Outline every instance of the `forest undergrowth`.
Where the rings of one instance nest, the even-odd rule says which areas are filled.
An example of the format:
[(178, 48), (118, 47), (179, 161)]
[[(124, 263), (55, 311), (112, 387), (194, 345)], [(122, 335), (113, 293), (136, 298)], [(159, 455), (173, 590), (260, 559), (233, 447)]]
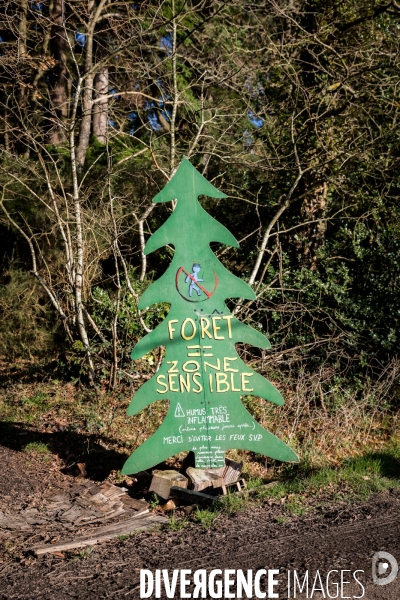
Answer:
[[(345, 460), (359, 457), (371, 452), (381, 452), (399, 442), (399, 421), (394, 399), (400, 368), (400, 360), (393, 359), (381, 372), (378, 377), (352, 381), (334, 375), (329, 367), (309, 372), (305, 369), (289, 372), (257, 362), (258, 369), (276, 385), (285, 399), (284, 407), (275, 407), (258, 397), (246, 396), (242, 398), (243, 403), (261, 425), (287, 443), (300, 455), (300, 465), (286, 465), (246, 451), (230, 450), (229, 457), (244, 461), (244, 474), (247, 479), (261, 478), (265, 480), (342, 465)], [(95, 476), (95, 466), (99, 448), (121, 458), (111, 460), (108, 469), (114, 479), (122, 481), (119, 471), (126, 456), (141, 444), (161, 425), (168, 408), (168, 400), (155, 402), (136, 416), (128, 417), (125, 411), (140, 382), (121, 383), (115, 388), (110, 390), (106, 380), (95, 386), (89, 387), (67, 377), (57, 377), (57, 373), (22, 360), (17, 366), (2, 362), (0, 397), (0, 419), (5, 425), (37, 432), (37, 443), (44, 444), (48, 438), (50, 451), (58, 455), (57, 435), (71, 441), (65, 462), (66, 469), (76, 473), (78, 464), (88, 465), (88, 476)], [(169, 459), (170, 466), (179, 467), (185, 453)], [(142, 365), (144, 378), (148, 378), (151, 370), (147, 361), (139, 361)]]

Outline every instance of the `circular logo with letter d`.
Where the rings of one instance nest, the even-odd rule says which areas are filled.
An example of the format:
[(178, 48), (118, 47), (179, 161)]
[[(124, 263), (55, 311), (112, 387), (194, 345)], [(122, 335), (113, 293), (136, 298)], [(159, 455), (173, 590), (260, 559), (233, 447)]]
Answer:
[(372, 561), (372, 574), (373, 582), (378, 585), (386, 585), (392, 582), (396, 577), (398, 573), (398, 564), (396, 560), (389, 552), (379, 551), (374, 554)]

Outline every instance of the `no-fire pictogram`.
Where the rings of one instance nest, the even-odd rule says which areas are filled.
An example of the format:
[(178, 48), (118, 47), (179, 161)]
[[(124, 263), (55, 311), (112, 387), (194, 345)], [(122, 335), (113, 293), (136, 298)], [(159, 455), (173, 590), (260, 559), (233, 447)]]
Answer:
[(218, 285), (218, 277), (214, 270), (213, 272), (214, 278), (214, 286), (212, 290), (208, 289), (203, 285), (202, 286), (203, 279), (200, 275), (201, 267), (199, 263), (193, 263), (192, 269), (191, 273), (182, 266), (179, 268), (176, 274), (176, 288), (180, 295), (186, 300), (190, 302), (203, 302), (210, 298), (216, 290)]

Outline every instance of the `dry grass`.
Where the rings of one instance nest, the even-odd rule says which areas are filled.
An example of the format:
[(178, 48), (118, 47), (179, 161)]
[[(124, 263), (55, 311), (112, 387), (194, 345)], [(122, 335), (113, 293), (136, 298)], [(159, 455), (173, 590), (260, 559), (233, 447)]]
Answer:
[[(350, 456), (359, 456), (367, 450), (379, 451), (399, 436), (398, 417), (391, 409), (391, 391), (400, 373), (400, 361), (394, 359), (375, 379), (367, 378), (358, 386), (346, 387), (330, 367), (311, 374), (301, 370), (294, 378), (279, 382), (277, 375), (267, 369), (263, 373), (281, 390), (286, 402), (284, 407), (276, 407), (261, 399), (249, 396), (243, 400), (246, 407), (264, 427), (291, 445), (299, 454), (302, 460), (302, 467), (315, 467), (336, 466)], [(150, 436), (162, 423), (168, 408), (168, 401), (155, 402), (134, 417), (126, 417), (126, 409), (136, 388), (132, 385), (126, 385), (111, 393), (104, 387), (88, 389), (54, 379), (49, 381), (8, 383), (0, 389), (0, 420), (26, 424), (43, 431), (66, 430), (95, 437), (104, 448), (130, 453)], [(231, 450), (228, 454), (233, 458), (245, 458), (247, 474), (252, 477), (265, 476), (265, 458), (248, 452)], [(283, 468), (269, 459), (267, 464), (270, 476)]]
[(279, 388), (285, 399), (285, 407), (277, 408), (259, 398), (247, 397), (244, 400), (246, 407), (264, 427), (288, 443), (299, 453), (303, 464), (311, 467), (338, 466), (346, 457), (362, 455), (366, 450), (380, 450), (393, 440), (399, 438), (399, 422), (397, 412), (393, 409), (392, 400), (393, 389), (400, 377), (400, 360), (394, 358), (375, 378), (367, 377), (361, 382), (345, 385), (345, 379), (338, 377), (332, 367), (325, 367), (314, 373), (301, 371), (293, 378), (285, 382), (279, 382), (267, 368), (264, 374)]

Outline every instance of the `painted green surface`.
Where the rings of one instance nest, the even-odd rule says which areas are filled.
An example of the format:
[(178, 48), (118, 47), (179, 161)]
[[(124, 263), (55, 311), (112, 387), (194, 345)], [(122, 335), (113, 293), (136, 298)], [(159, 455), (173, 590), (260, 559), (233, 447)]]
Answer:
[(254, 394), (278, 405), (283, 405), (283, 399), (278, 391), (270, 382), (247, 366), (239, 357), (235, 349), (235, 343), (242, 342), (264, 349), (270, 347), (268, 340), (259, 332), (244, 324), (231, 315), (225, 304), (227, 298), (255, 299), (255, 295), (250, 286), (227, 271), (209, 248), (212, 241), (238, 247), (238, 243), (228, 230), (214, 219), (202, 208), (197, 199), (200, 194), (215, 198), (227, 197), (207, 181), (187, 160), (183, 159), (175, 175), (153, 201), (166, 202), (176, 199), (177, 205), (171, 216), (149, 239), (145, 248), (146, 255), (168, 244), (175, 247), (173, 259), (165, 274), (146, 290), (139, 303), (140, 310), (158, 302), (171, 302), (169, 315), (157, 328), (138, 342), (132, 353), (132, 359), (139, 359), (158, 346), (165, 346), (166, 354), (159, 371), (137, 391), (128, 409), (128, 415), (134, 415), (153, 402), (162, 399), (169, 399), (169, 410), (162, 424), (156, 432), (132, 454), (123, 467), (122, 474), (132, 474), (149, 468), (180, 452), (193, 450), (198, 468), (214, 468), (224, 465), (225, 451), (232, 448), (245, 449), (284, 461), (298, 461), (297, 456), (286, 444), (260, 426), (242, 405), (241, 396)]

